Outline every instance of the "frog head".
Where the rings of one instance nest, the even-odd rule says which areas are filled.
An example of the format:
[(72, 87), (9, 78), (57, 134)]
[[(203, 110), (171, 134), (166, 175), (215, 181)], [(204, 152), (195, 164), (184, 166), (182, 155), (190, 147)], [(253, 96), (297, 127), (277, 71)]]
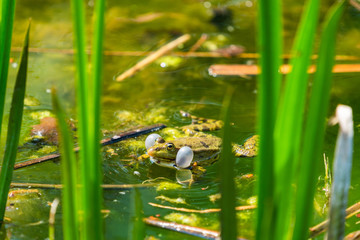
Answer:
[(177, 147), (174, 143), (170, 141), (166, 142), (163, 138), (159, 137), (160, 138), (157, 138), (154, 145), (147, 150), (149, 156), (161, 161), (175, 161), (178, 150), (179, 152), (179, 147)]

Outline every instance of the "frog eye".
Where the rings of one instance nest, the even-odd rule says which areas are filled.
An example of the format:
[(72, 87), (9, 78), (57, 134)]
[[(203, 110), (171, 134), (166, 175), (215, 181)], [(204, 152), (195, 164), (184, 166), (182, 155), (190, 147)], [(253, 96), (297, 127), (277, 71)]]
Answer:
[(176, 148), (175, 147), (173, 143), (168, 143), (166, 144), (167, 150), (172, 151)]
[(158, 139), (162, 139), (160, 135), (158, 134), (157, 134), (153, 133), (155, 134), (151, 134), (146, 138), (145, 142), (145, 146), (147, 150), (148, 149), (154, 145), (157, 141)]
[(181, 147), (177, 154), (176, 159), (176, 166), (180, 168), (185, 168), (189, 167), (193, 159), (194, 154), (191, 148), (187, 146)]

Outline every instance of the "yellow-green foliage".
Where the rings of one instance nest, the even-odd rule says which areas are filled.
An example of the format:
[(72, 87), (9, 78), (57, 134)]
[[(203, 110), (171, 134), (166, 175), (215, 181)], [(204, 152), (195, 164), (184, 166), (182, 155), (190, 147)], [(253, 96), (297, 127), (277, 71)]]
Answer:
[(175, 198), (171, 198), (161, 195), (159, 197), (158, 195), (155, 199), (159, 200), (164, 201), (175, 204), (187, 204), (185, 200), (186, 199), (180, 198), (182, 197)]
[(156, 189), (156, 191), (164, 191), (180, 189), (182, 188), (182, 185), (179, 185), (181, 184), (165, 181), (159, 183)]
[(170, 213), (164, 217), (165, 219), (172, 222), (176, 222), (181, 224), (193, 226), (199, 226), (201, 222), (201, 220), (198, 216), (194, 214), (190, 214), (176, 213)]

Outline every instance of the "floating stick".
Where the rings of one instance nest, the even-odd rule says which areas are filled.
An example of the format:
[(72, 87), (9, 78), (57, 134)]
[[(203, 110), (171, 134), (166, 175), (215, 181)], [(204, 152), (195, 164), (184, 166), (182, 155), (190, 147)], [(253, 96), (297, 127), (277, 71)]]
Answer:
[(165, 54), (179, 45), (189, 40), (190, 39), (190, 35), (189, 34), (185, 34), (171, 42), (161, 47), (161, 48), (149, 55), (134, 66), (129, 69), (120, 75), (116, 78), (116, 81), (122, 81), (127, 78), (131, 76), (151, 63)]
[[(152, 125), (137, 129), (129, 131), (124, 132), (120, 134), (114, 136), (110, 138), (103, 139), (100, 143), (104, 146), (118, 142), (127, 139), (136, 137), (145, 134), (155, 131), (157, 131), (166, 127), (166, 125), (162, 124), (155, 124), (153, 125)], [(43, 162), (56, 159), (60, 157), (60, 153), (56, 153), (48, 155), (38, 158), (29, 160), (15, 164), (14, 169), (17, 169), (25, 167)], [(79, 147), (74, 148), (75, 153), (79, 151)]]

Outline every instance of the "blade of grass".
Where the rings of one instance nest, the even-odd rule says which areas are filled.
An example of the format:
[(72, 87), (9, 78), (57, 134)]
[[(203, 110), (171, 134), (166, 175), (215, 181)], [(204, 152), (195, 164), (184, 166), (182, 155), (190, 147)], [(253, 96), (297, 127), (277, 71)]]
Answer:
[(344, 8), (344, 0), (335, 4), (329, 11), (326, 17), (324, 24), (319, 53), (319, 57), (317, 65), (317, 72), (315, 73), (312, 91), (309, 103), (309, 109), (306, 122), (304, 141), (301, 158), (301, 165), (299, 171), (299, 178), (298, 182), (302, 184), (298, 189), (296, 200), (296, 220), (294, 230), (294, 240), (301, 239), (307, 239), (305, 233), (309, 227), (312, 214), (314, 193), (316, 184), (317, 174), (320, 162), (323, 142), (325, 131), (325, 120), (328, 109), (330, 94), (332, 74), (331, 70), (334, 63), (335, 49), (336, 29)]
[(93, 182), (87, 183), (89, 178), (86, 166), (87, 164), (85, 160), (91, 155), (88, 148), (90, 147), (87, 141), (89, 140), (87, 131), (89, 128), (88, 120), (89, 114), (89, 99), (88, 92), (90, 89), (87, 74), (87, 64), (88, 64), (86, 52), (86, 34), (85, 23), (84, 2), (81, 0), (72, 0), (71, 3), (73, 20), (74, 38), (74, 43), (76, 51), (75, 57), (76, 67), (76, 86), (77, 108), (78, 127), (79, 137), (79, 143), (81, 151), (79, 152), (80, 158), (80, 169), (81, 173), (80, 182), (80, 192), (79, 209), (84, 213), (79, 223), (80, 227), (81, 237), (85, 239), (96, 239), (91, 237), (91, 230), (93, 226), (91, 213), (92, 211), (89, 195), (88, 184), (93, 184)]
[(5, 99), (7, 84), (8, 71), (10, 51), (11, 51), (11, 44), (13, 24), (15, 9), (15, 0), (2, 0), (0, 4), (0, 63), (0, 137), (1, 135), (2, 122), (5, 104)]
[(134, 189), (134, 212), (134, 216), (132, 220), (133, 224), (132, 230), (131, 233), (131, 238), (129, 239), (136, 240), (141, 240), (145, 239), (146, 236), (145, 231), (145, 222), (143, 221), (144, 217), (143, 207), (140, 193), (139, 189)]
[(348, 193), (350, 185), (352, 164), (353, 142), (353, 138), (354, 132), (352, 111), (351, 107), (343, 105), (338, 105), (336, 112), (336, 117), (339, 123), (339, 133), (337, 139), (335, 153), (335, 157), (333, 165), (333, 179), (334, 179), (331, 190), (331, 194), (329, 216), (329, 222), (328, 231), (326, 239), (330, 240), (343, 239), (345, 231), (345, 225), (346, 209), (348, 197)]
[(306, 4), (296, 36), (292, 51), (294, 56), (291, 60), (292, 70), (287, 77), (284, 95), (280, 105), (275, 130), (275, 155), (276, 159), (275, 166), (275, 178), (276, 182), (275, 189), (275, 201), (278, 207), (277, 214), (277, 223), (275, 239), (285, 239), (291, 234), (292, 228), (290, 228), (292, 211), (292, 207), (294, 196), (292, 187), (295, 177), (294, 171), (298, 166), (303, 117), (305, 106), (306, 91), (308, 84), (307, 80), (308, 76), (307, 70), (310, 63), (313, 44), (318, 20), (319, 4), (319, 0), (308, 0)]
[(84, 165), (84, 170), (88, 176), (87, 182), (92, 182), (92, 185), (87, 186), (89, 191), (86, 197), (92, 199), (90, 208), (92, 212), (89, 217), (93, 219), (91, 229), (95, 239), (103, 239), (102, 226), (102, 217), (101, 213), (102, 201), (102, 189), (100, 186), (102, 182), (102, 168), (100, 156), (100, 127), (101, 105), (102, 73), (102, 62), (103, 58), (102, 54), (103, 46), (104, 22), (105, 2), (104, 0), (99, 0), (95, 2), (94, 21), (94, 30), (92, 48), (92, 54), (91, 58), (92, 60), (90, 84), (90, 97), (88, 104), (90, 104), (88, 119), (89, 123), (89, 127), (86, 131), (88, 132), (88, 141), (87, 143), (88, 147), (87, 151), (92, 152), (87, 158), (82, 161)]
[(274, 148), (273, 141), (275, 121), (280, 89), (281, 77), (278, 70), (281, 64), (282, 45), (281, 28), (281, 0), (276, 0), (270, 1), (262, 0), (258, 2), (259, 10), (258, 18), (259, 26), (259, 42), (261, 74), (258, 80), (259, 90), (259, 95), (258, 99), (259, 107), (259, 118), (258, 122), (260, 138), (259, 154), (256, 166), (256, 170), (258, 177), (257, 185), (258, 201), (256, 239), (274, 239), (273, 232), (275, 222), (273, 216), (275, 209), (273, 192), (274, 178), (273, 172), (274, 166)]
[(230, 112), (231, 100), (234, 92), (234, 88), (228, 86), (226, 93), (223, 103), (222, 112), (222, 118), (224, 122), (223, 135), (223, 144), (220, 165), (219, 169), (220, 177), (220, 189), (221, 197), (220, 201), (221, 211), (220, 215), (221, 233), (221, 238), (229, 240), (237, 239), (237, 230), (235, 205), (236, 199), (235, 195), (234, 174), (234, 157), (232, 153), (231, 141)]
[(4, 218), (5, 211), (8, 193), (13, 173), (13, 169), (16, 157), (21, 127), (24, 103), (26, 84), (27, 73), (29, 40), (30, 22), (25, 37), (25, 39), (19, 69), (16, 79), (16, 81), (12, 98), (8, 127), (7, 137), (5, 150), (3, 162), (0, 175), (0, 220), (2, 221)]
[(52, 103), (55, 114), (57, 118), (57, 123), (58, 131), (60, 139), (61, 158), (62, 180), (63, 184), (62, 195), (63, 208), (62, 206), (63, 216), (63, 234), (65, 240), (74, 240), (78, 239), (79, 229), (77, 214), (79, 211), (78, 207), (77, 190), (77, 171), (76, 173), (77, 166), (75, 154), (73, 150), (74, 146), (72, 137), (69, 130), (68, 126), (65, 120), (66, 119), (65, 114), (60, 104), (55, 90), (52, 90)]
[(82, 209), (84, 213), (82, 227), (82, 231), (84, 239), (103, 239), (101, 211), (102, 198), (100, 185), (101, 183), (101, 168), (99, 150), (99, 134), (100, 128), (99, 124), (100, 114), (101, 77), (102, 47), (104, 7), (105, 2), (101, 0), (95, 2), (94, 24), (95, 28), (95, 33), (93, 45), (93, 65), (92, 67), (93, 73), (88, 80), (86, 73), (87, 66), (85, 32), (85, 18), (83, 0), (72, 0), (72, 10), (74, 22), (75, 38), (75, 43), (77, 51), (77, 87), (78, 109), (80, 153), (80, 159), (82, 195)]

